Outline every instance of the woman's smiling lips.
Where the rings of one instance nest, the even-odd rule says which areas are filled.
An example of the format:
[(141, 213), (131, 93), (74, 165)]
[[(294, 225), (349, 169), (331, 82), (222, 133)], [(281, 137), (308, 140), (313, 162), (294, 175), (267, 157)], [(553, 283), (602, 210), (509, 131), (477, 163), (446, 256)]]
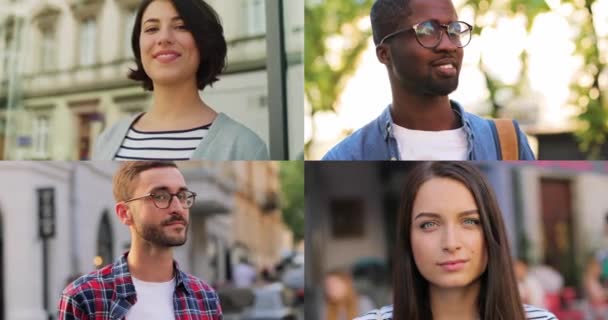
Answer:
[(161, 50), (153, 55), (153, 58), (158, 61), (162, 63), (169, 63), (175, 60), (181, 56), (177, 51), (169, 50)]

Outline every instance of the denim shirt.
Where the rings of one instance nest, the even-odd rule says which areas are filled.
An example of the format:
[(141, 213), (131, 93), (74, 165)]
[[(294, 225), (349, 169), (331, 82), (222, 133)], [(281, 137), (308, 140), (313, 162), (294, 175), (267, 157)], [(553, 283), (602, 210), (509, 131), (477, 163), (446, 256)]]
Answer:
[[(390, 104), (379, 117), (353, 133), (335, 146), (324, 156), (321, 160), (401, 160), (396, 139), (393, 132)], [(497, 131), (492, 121), (464, 111), (462, 107), (455, 101), (450, 101), (453, 111), (460, 117), (468, 144), (468, 160), (501, 160), (501, 154)], [(519, 160), (531, 160), (535, 159), (525, 135), (514, 120), (518, 138)]]

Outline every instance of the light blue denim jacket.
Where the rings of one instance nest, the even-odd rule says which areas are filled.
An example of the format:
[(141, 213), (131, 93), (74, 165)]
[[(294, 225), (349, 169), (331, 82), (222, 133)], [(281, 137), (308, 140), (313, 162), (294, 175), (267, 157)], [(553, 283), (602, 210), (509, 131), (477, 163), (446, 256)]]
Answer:
[[(356, 131), (335, 146), (324, 156), (321, 160), (401, 160), (396, 139), (393, 133), (392, 124), (393, 124), (389, 105), (378, 118)], [(464, 111), (462, 107), (455, 101), (450, 101), (454, 111), (461, 118), (468, 143), (468, 160), (498, 160), (502, 159), (496, 128), (492, 121)], [(518, 135), (519, 155), (520, 160), (535, 160), (525, 135), (514, 120)]]

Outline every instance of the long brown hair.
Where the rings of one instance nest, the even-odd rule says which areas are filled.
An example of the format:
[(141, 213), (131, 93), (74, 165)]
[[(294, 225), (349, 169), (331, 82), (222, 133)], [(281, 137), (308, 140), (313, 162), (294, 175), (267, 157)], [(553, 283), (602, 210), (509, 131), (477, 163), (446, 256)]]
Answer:
[(325, 278), (334, 277), (340, 280), (346, 286), (347, 292), (346, 296), (343, 299), (336, 301), (326, 298), (326, 314), (325, 320), (335, 320), (339, 319), (339, 314), (344, 311), (347, 315), (347, 319), (352, 319), (358, 316), (359, 310), (359, 305), (358, 296), (353, 284), (353, 279), (350, 273), (342, 270), (334, 270), (326, 273)]
[(480, 215), (488, 259), (487, 267), (480, 277), (481, 287), (478, 299), (478, 308), (481, 319), (504, 320), (524, 320), (525, 316), (514, 275), (509, 247), (502, 215), (493, 192), (486, 180), (479, 170), (466, 162), (421, 162), (412, 168), (405, 182), (398, 213), (393, 277), (394, 292), (393, 299), (394, 303), (393, 320), (414, 320), (433, 319), (428, 288), (428, 281), (421, 275), (414, 262), (411, 244), (411, 219), (413, 204), (420, 186), (433, 177), (441, 177), (453, 179), (465, 185), (474, 197)]

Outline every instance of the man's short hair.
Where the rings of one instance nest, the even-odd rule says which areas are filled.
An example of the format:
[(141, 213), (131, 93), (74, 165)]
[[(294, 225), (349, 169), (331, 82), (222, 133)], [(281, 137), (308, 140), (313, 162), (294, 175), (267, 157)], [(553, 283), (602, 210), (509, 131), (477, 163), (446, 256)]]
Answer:
[(370, 16), (374, 42), (377, 46), (382, 39), (382, 38), (392, 32), (396, 31), (403, 19), (407, 18), (413, 12), (409, 6), (410, 0), (376, 0), (372, 6)]
[(176, 164), (171, 161), (127, 161), (121, 163), (119, 168), (113, 178), (113, 192), (116, 202), (125, 201), (134, 197), (132, 193), (135, 185), (137, 184), (137, 179), (139, 174), (144, 171), (155, 168), (161, 168), (170, 167), (177, 168)]

